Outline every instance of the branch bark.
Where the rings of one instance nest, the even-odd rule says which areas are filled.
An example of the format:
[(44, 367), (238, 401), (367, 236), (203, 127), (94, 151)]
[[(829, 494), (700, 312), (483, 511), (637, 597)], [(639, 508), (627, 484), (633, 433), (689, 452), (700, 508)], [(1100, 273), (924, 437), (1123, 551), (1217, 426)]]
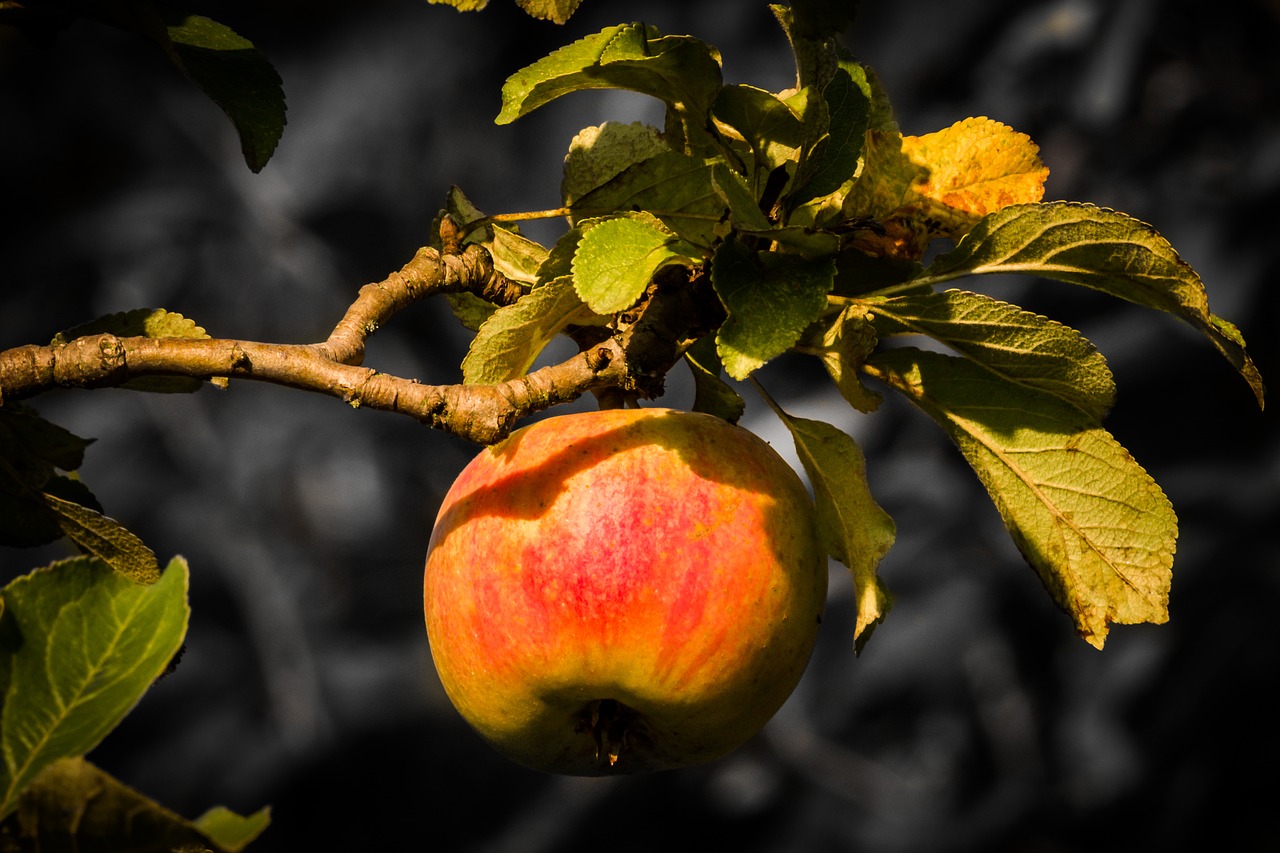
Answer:
[(362, 366), (367, 338), (399, 311), (418, 300), (437, 294), (468, 291), (498, 305), (511, 304), (524, 290), (495, 271), (488, 252), (474, 244), (452, 254), (423, 247), (407, 265), (380, 282), (365, 285), (327, 339), (319, 344), (280, 344), (228, 339), (121, 337), (111, 334), (89, 335), (60, 344), (20, 346), (0, 353), (0, 402), (29, 397), (57, 387), (97, 388), (115, 386), (141, 376), (181, 376), (207, 380), (228, 378), (251, 379), (334, 396), (354, 406), (406, 414), (427, 425), (485, 445), (507, 436), (519, 418), (576, 399), (587, 392), (615, 389), (628, 396), (650, 398), (661, 394), (663, 377), (699, 335), (715, 325), (719, 304), (709, 287), (697, 287), (698, 281), (653, 284), (638, 307), (626, 313), (612, 336), (591, 344), (574, 357), (507, 382), (493, 385), (429, 385)]

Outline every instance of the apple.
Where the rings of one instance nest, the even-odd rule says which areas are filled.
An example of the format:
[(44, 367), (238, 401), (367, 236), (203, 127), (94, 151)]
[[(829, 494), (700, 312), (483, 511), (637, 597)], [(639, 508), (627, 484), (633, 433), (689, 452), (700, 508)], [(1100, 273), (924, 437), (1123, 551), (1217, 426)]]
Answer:
[(463, 470), (443, 500), (429, 545), (424, 582), (425, 621), (433, 660), (446, 693), (462, 716), (501, 753), (530, 768), (573, 775), (603, 775), (679, 767), (714, 760), (742, 745), (771, 718), (797, 685), (814, 645), (827, 588), (827, 571), (810, 496), (792, 468), (755, 434), (709, 415), (660, 409), (616, 409), (552, 417), (522, 428), (480, 454)]

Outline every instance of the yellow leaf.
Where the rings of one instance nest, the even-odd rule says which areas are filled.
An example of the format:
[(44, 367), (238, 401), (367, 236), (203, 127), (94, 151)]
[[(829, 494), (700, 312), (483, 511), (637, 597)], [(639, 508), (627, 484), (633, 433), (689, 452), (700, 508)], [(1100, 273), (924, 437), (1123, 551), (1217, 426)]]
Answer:
[(860, 171), (842, 207), (846, 220), (874, 220), (881, 227), (859, 234), (853, 245), (872, 255), (918, 260), (932, 240), (940, 236), (959, 240), (984, 216), (1010, 205), (1041, 201), (1048, 170), (1040, 161), (1037, 147), (1027, 136), (988, 118), (969, 118), (937, 133), (904, 137), (892, 130), (869, 130)]
[(1027, 136), (989, 118), (968, 118), (944, 130), (918, 137), (904, 137), (903, 152), (912, 161), (926, 170), (926, 177), (911, 189), (924, 213), (937, 221), (943, 234), (954, 239), (961, 237), (984, 216), (1009, 205), (1039, 202), (1042, 198), (1048, 170), (1039, 159), (1037, 145)]

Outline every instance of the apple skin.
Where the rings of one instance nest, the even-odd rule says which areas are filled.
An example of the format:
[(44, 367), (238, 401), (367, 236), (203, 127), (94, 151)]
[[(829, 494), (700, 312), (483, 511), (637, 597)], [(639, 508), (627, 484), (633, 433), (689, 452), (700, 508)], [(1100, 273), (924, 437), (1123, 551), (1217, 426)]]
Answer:
[(534, 423), (482, 452), (464, 469), (444, 499), (431, 537), (424, 577), (424, 610), (432, 656), (445, 691), (462, 716), (502, 754), (533, 769), (573, 775), (606, 775), (681, 767), (717, 759), (743, 744), (768, 721), (793, 691), (812, 652), (826, 595), (827, 570), (810, 497), (794, 471), (760, 437), (712, 416), (662, 409), (617, 409), (560, 416)]

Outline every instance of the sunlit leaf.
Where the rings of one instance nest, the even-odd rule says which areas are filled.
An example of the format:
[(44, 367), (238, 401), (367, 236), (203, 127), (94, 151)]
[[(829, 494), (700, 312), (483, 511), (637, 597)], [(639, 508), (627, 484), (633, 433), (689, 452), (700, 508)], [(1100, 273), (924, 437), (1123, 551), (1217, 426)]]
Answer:
[(822, 314), (834, 276), (834, 263), (831, 259), (808, 260), (798, 256), (770, 252), (756, 253), (736, 240), (725, 240), (712, 260), (712, 284), (729, 315), (716, 336), (716, 344), (727, 373), (735, 379), (744, 379), (759, 367), (796, 344), (804, 330)]
[(1115, 394), (1114, 380), (1102, 354), (1076, 330), (1018, 307), (983, 295), (957, 290), (894, 297), (868, 306), (876, 318), (876, 329), (882, 334), (916, 333), (928, 336), (967, 356), (1008, 381), (1046, 392), (1074, 405), (1099, 422), (1111, 408)]
[(713, 107), (714, 118), (725, 128), (725, 134), (739, 137), (751, 155), (751, 161), (747, 164), (754, 191), (758, 194), (773, 170), (797, 159), (804, 136), (804, 125), (784, 101), (774, 94), (759, 88), (741, 84), (723, 86)]
[(156, 555), (142, 540), (117, 521), (91, 508), (47, 492), (41, 496), (45, 504), (56, 516), (61, 531), (85, 553), (97, 558), (121, 575), (137, 583), (148, 584), (156, 582), (160, 576)]
[(1234, 326), (1209, 312), (1207, 292), (1201, 279), (1164, 238), (1149, 225), (1127, 215), (1086, 204), (1059, 202), (1011, 206), (986, 217), (951, 251), (934, 260), (921, 279), (936, 283), (967, 275), (1002, 273), (1025, 273), (1084, 286), (1145, 306), (1174, 314), (1202, 332), (1247, 381), (1261, 407), (1266, 396), (1261, 376), (1245, 349), (1244, 339)]
[(468, 384), (496, 384), (524, 375), (548, 343), (568, 325), (592, 314), (575, 291), (570, 277), (564, 277), (535, 288), (511, 305), (497, 309), (480, 327), (462, 364), (464, 382)]
[(1101, 649), (1111, 623), (1165, 622), (1178, 524), (1172, 507), (1156, 483), (1111, 436), (1078, 408), (1053, 396), (1009, 382), (967, 359), (907, 348), (885, 350), (872, 356), (863, 369), (902, 393), (943, 427), (982, 481), (1015, 541), (1056, 603), (1073, 619), (1079, 635)]
[(165, 808), (81, 758), (63, 758), (50, 764), (21, 796), (15, 814), (0, 827), (0, 846), (6, 842), (18, 845), (16, 849), (39, 851), (51, 850), (98, 851), (129, 851), (133, 853), (164, 853), (213, 849), (219, 853), (239, 853), (266, 828), (271, 819), (268, 808), (246, 817), (219, 806), (192, 823)]
[(518, 6), (531, 16), (561, 24), (565, 24), (579, 6), (582, 0), (517, 0)]
[(879, 562), (892, 545), (896, 535), (894, 522), (875, 501), (868, 486), (863, 452), (854, 439), (830, 424), (788, 415), (773, 403), (775, 409), (792, 434), (797, 452), (813, 487), (820, 530), (828, 553), (848, 567), (853, 577), (856, 616), (854, 632), (855, 648), (860, 651), (889, 610), (891, 598), (876, 574)]
[(696, 149), (705, 148), (709, 111), (722, 84), (719, 53), (706, 43), (688, 36), (662, 36), (656, 29), (635, 23), (611, 27), (561, 48), (510, 76), (502, 89), (502, 109), (495, 121), (504, 125), (570, 92), (594, 89), (623, 89), (650, 95), (668, 104), (667, 141), (677, 151), (689, 145)]
[(0, 817), (12, 812), (22, 791), (54, 760), (84, 755), (118, 724), (173, 658), (185, 635), (188, 614), (186, 562), (173, 559), (155, 584), (135, 584), (94, 559), (80, 558), (55, 564), (16, 579), (0, 591), (5, 601), (0, 637)]
[(656, 216), (684, 240), (702, 247), (711, 247), (717, 241), (717, 227), (726, 212), (726, 205), (717, 191), (712, 176), (721, 161), (704, 159), (674, 152), (664, 152), (628, 168), (601, 186), (578, 199), (571, 207), (571, 222), (607, 215), (616, 211), (643, 210)]
[(693, 249), (683, 244), (653, 217), (643, 214), (608, 219), (595, 224), (584, 232), (573, 261), (572, 278), (577, 293), (591, 310), (602, 315), (622, 311), (637, 302), (658, 270), (672, 263), (697, 264), (697, 260), (690, 257)]

